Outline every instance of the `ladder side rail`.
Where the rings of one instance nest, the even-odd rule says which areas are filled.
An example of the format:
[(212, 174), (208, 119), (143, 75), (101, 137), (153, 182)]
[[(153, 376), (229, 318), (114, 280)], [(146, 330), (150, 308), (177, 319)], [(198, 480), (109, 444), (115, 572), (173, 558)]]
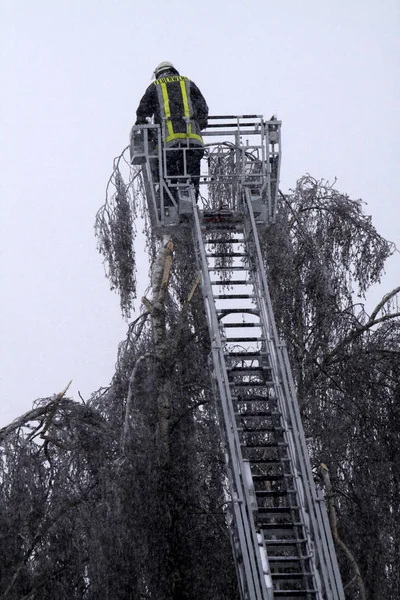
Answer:
[(245, 189), (245, 199), (243, 208), (248, 212), (250, 218), (250, 222), (255, 248), (256, 268), (254, 274), (255, 280), (255, 284), (261, 293), (258, 295), (266, 301), (261, 303), (260, 310), (263, 314), (263, 322), (269, 327), (265, 332), (266, 338), (270, 351), (270, 356), (274, 373), (278, 374), (282, 370), (279, 363), (279, 358), (278, 345), (276, 342), (278, 338), (275, 322), (273, 318), (272, 305), (270, 298), (263, 265), (260, 246), (257, 232), (257, 228), (252, 207), (252, 203), (249, 190)]
[[(246, 193), (247, 207), (250, 219), (255, 249), (255, 259), (257, 264), (256, 275), (256, 281), (262, 292), (263, 301), (261, 308), (264, 313), (272, 335), (269, 339), (271, 350), (271, 357), (274, 362), (274, 369), (279, 376), (280, 381), (276, 387), (277, 394), (280, 400), (282, 412), (290, 428), (286, 431), (286, 436), (293, 463), (301, 475), (295, 478), (298, 492), (303, 501), (301, 508), (304, 523), (308, 525), (308, 535), (313, 535), (309, 540), (310, 549), (314, 540), (319, 560), (325, 555), (318, 532), (317, 520), (315, 512), (315, 507), (309, 486), (304, 484), (309, 482), (309, 478), (305, 472), (304, 465), (310, 462), (304, 459), (304, 452), (300, 445), (298, 433), (298, 429), (295, 424), (288, 398), (290, 397), (288, 383), (280, 349), (280, 343), (273, 314), (271, 299), (264, 269), (257, 231), (250, 198)], [(315, 584), (322, 599), (321, 581), (316, 579)], [(305, 507), (308, 513), (304, 512)]]
[[(240, 557), (243, 561), (243, 565), (239, 564), (237, 560), (235, 561), (240, 577), (241, 590), (240, 590), (243, 600), (257, 598), (256, 585), (253, 581), (254, 577), (254, 573), (251, 562), (251, 553), (248, 546), (248, 532), (246, 526), (246, 515), (242, 513), (243, 508), (243, 499), (241, 495), (240, 487), (233, 485), (238, 474), (235, 468), (235, 460), (231, 457), (229, 435), (230, 429), (227, 425), (227, 417), (225, 408), (225, 404), (221, 399), (219, 415), (220, 421), (222, 416), (222, 426), (224, 433), (225, 448), (228, 452), (229, 456), (225, 456), (227, 463), (227, 470), (230, 487), (230, 501), (234, 526), (236, 531), (240, 550)], [(220, 358), (218, 350), (213, 347), (212, 352), (216, 381), (219, 397), (224, 395), (224, 391), (223, 381), (221, 381)], [(235, 544), (234, 537), (231, 532), (231, 540)], [(235, 548), (232, 549), (236, 552)]]
[[(228, 379), (222, 375), (225, 365), (223, 354), (215, 347), (212, 351), (215, 369), (221, 409), (223, 422), (223, 428), (226, 446), (229, 454), (227, 467), (230, 474), (232, 512), (237, 533), (244, 566), (244, 571), (241, 576), (243, 598), (257, 600), (266, 598), (272, 600), (270, 596), (264, 594), (269, 592), (263, 589), (262, 583), (264, 575), (262, 569), (261, 559), (255, 551), (255, 543), (256, 539), (252, 530), (253, 521), (251, 507), (249, 507), (250, 501), (246, 488), (243, 484), (242, 459), (237, 451), (240, 447), (235, 444), (236, 423), (231, 420), (228, 408), (230, 403), (224, 384)], [(233, 441), (235, 454), (231, 449)], [(245, 594), (246, 589), (249, 594), (248, 598)]]
[(262, 260), (255, 220), (249, 195), (246, 189), (246, 198), (255, 248), (255, 263), (254, 284), (259, 293), (260, 303), (260, 311), (263, 321), (267, 328), (266, 337), (271, 362), (274, 385), (283, 418), (286, 424), (285, 436), (288, 446), (288, 451), (295, 469), (294, 475), (294, 482), (299, 498), (299, 509), (302, 515), (311, 560), (314, 564), (313, 574), (314, 586), (318, 593), (317, 600), (323, 600), (321, 581), (318, 574), (315, 554), (313, 550), (314, 545), (312, 535), (316, 529), (312, 523), (313, 515), (307, 512), (308, 505), (312, 505), (311, 499), (307, 497), (307, 488), (303, 486), (302, 479), (303, 474), (299, 468), (299, 450), (296, 443), (297, 437), (293, 429), (293, 425), (288, 410), (286, 397), (287, 393), (284, 379), (279, 346), (279, 340), (273, 315), (271, 302)]
[[(303, 427), (298, 403), (296, 397), (295, 388), (290, 366), (286, 344), (282, 343), (281, 349), (286, 379), (288, 386), (288, 397), (291, 416), (295, 431), (299, 441), (298, 445), (301, 459), (300, 464), (307, 486), (311, 492), (311, 505), (317, 524), (314, 531), (319, 543), (317, 544), (321, 549), (320, 559), (322, 568), (325, 569), (326, 577), (324, 577), (325, 586), (327, 594), (332, 590), (334, 600), (345, 600), (344, 592), (339, 571), (333, 539), (327, 515), (325, 503), (318, 494), (316, 489), (309, 459), (309, 455)], [(325, 584), (329, 583), (330, 590)]]
[(261, 561), (261, 556), (258, 550), (258, 544), (249, 491), (243, 481), (244, 473), (243, 460), (233, 407), (230, 392), (218, 321), (214, 305), (214, 300), (208, 270), (208, 265), (204, 248), (198, 211), (194, 199), (193, 206), (196, 242), (200, 260), (205, 305), (211, 334), (212, 352), (218, 387), (221, 408), (223, 415), (223, 428), (225, 435), (230, 464), (228, 470), (233, 475), (230, 482), (233, 508), (245, 570), (246, 585), (249, 595), (249, 600), (273, 600), (272, 581), (271, 589), (267, 589)]
[(272, 304), (263, 264), (260, 245), (250, 197), (246, 193), (246, 202), (252, 230), (255, 249), (255, 257), (257, 264), (256, 280), (261, 287), (264, 307), (266, 312), (266, 318), (272, 333), (272, 345), (273, 351), (271, 355), (277, 366), (284, 388), (278, 385), (277, 390), (284, 404), (289, 422), (293, 431), (288, 433), (292, 439), (291, 448), (294, 453), (293, 460), (299, 471), (303, 485), (303, 491), (310, 524), (321, 566), (325, 589), (328, 594), (330, 589), (338, 588), (338, 593), (333, 596), (333, 600), (344, 600), (344, 594), (340, 593), (341, 583), (336, 586), (332, 571), (328, 566), (329, 546), (326, 542), (326, 537), (330, 534), (330, 530), (326, 531), (326, 535), (323, 539), (320, 534), (317, 512), (317, 494), (312, 474), (306, 442), (289, 363), (287, 356), (285, 360), (282, 350), (282, 344), (279, 339), (273, 314)]
[(321, 507), (318, 498), (312, 474), (308, 451), (293, 383), (285, 344), (281, 342), (281, 352), (285, 370), (283, 380), (285, 391), (285, 401), (293, 431), (296, 456), (296, 463), (301, 476), (303, 494), (305, 494), (305, 503), (309, 519), (309, 523), (317, 553), (318, 565), (322, 575), (322, 584), (328, 600), (338, 600), (342, 597), (335, 592), (336, 584), (331, 565), (329, 543), (326, 535), (331, 531), (325, 531), (321, 516)]
[[(240, 521), (240, 513), (238, 514), (239, 505), (237, 501), (234, 501), (231, 483), (233, 479), (229, 457), (226, 454), (227, 450), (226, 445), (223, 449), (225, 460), (229, 492), (224, 492), (229, 501), (226, 508), (226, 519), (229, 531), (232, 548), (234, 556), (238, 560), (234, 560), (236, 573), (239, 585), (239, 591), (242, 600), (246, 600), (245, 593), (247, 588), (246, 581), (246, 576), (243, 562), (237, 554), (239, 552), (243, 538), (243, 529), (239, 531), (238, 524)], [(219, 391), (217, 382), (215, 377), (211, 377), (212, 390), (215, 398), (218, 398)], [(219, 402), (217, 405), (218, 417), (218, 422), (221, 429), (221, 421), (222, 417)], [(214, 359), (211, 352), (209, 357), (211, 360), (210, 368), (213, 368), (214, 363)], [(239, 548), (236, 547), (239, 543)]]

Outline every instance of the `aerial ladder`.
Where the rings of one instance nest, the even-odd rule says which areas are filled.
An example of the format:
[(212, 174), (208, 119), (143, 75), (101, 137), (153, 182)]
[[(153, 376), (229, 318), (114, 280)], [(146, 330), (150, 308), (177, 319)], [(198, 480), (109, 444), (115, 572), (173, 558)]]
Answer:
[(133, 127), (131, 134), (132, 163), (141, 166), (152, 227), (160, 234), (191, 228), (211, 340), (210, 369), (217, 406), (229, 485), (227, 519), (242, 600), (345, 600), (323, 495), (314, 482), (286, 347), (276, 328), (258, 233), (276, 220), (281, 151), (281, 122), (274, 118), (266, 120), (260, 115), (209, 117), (209, 125), (203, 133), (206, 151), (200, 182), (201, 193), (198, 201), (184, 162), (184, 173), (173, 180), (166, 170), (168, 148), (162, 145), (163, 127), (151, 124)]

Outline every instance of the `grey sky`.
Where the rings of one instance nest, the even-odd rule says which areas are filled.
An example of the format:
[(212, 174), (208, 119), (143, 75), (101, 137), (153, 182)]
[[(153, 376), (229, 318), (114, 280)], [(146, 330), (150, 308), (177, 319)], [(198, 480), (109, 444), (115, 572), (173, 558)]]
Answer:
[[(399, 172), (400, 6), (398, 0), (279, 0), (206, 0), (194, 3), (182, 0), (154, 0), (147, 4), (131, 0), (0, 0), (0, 68), (2, 83), (0, 141), (1, 254), (0, 359), (0, 426), (30, 408), (34, 399), (58, 393), (72, 378), (71, 394), (77, 399), (79, 389), (84, 397), (111, 380), (118, 344), (124, 337), (127, 325), (120, 316), (118, 296), (109, 291), (93, 232), (94, 215), (102, 203), (113, 159), (125, 147), (138, 103), (158, 62), (171, 60), (182, 73), (194, 79), (208, 101), (211, 114), (277, 113), (283, 124), (283, 158), (281, 188), (286, 192), (305, 172), (331, 180), (337, 177), (337, 188), (368, 203), (366, 210), (380, 232), (400, 246)], [(384, 284), (375, 297), (400, 284), (399, 256), (390, 260)]]

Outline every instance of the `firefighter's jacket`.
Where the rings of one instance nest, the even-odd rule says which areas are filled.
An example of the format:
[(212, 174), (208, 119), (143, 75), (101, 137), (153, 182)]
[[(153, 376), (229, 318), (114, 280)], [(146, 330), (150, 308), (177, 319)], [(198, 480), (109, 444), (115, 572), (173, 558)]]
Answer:
[(146, 123), (146, 117), (154, 117), (154, 122), (165, 126), (165, 142), (169, 147), (189, 138), (190, 145), (203, 145), (201, 130), (207, 127), (208, 107), (204, 98), (199, 89), (191, 80), (186, 77), (172, 73), (155, 80), (147, 89), (140, 102), (137, 112), (137, 125)]

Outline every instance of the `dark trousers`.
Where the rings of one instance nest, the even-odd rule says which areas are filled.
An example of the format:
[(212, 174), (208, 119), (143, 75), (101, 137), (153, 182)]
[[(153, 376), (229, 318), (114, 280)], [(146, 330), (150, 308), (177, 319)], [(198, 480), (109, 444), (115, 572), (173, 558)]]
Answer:
[[(171, 183), (184, 183), (185, 179), (189, 179), (194, 185), (197, 196), (199, 189), (200, 174), (201, 164), (201, 160), (204, 154), (204, 148), (199, 146), (188, 146), (183, 143), (166, 149), (166, 178), (171, 179)], [(185, 167), (185, 160), (186, 162), (186, 170)]]

